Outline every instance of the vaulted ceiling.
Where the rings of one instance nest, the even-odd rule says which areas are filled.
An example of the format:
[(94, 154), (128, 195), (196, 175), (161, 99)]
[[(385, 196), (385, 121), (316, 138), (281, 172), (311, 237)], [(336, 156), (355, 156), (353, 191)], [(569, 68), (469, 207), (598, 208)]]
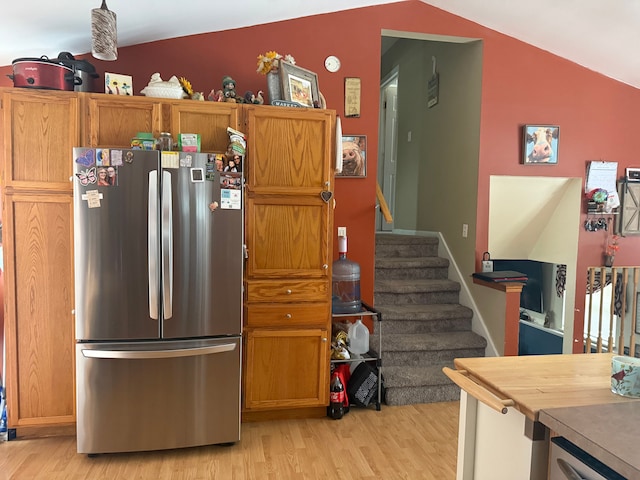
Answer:
[[(640, 44), (640, 0), (533, 0), (525, 2), (520, 0), (420, 0), (426, 3), (541, 48), (624, 83), (640, 89), (640, 57), (635, 50)], [(108, 0), (107, 6), (118, 15), (118, 45), (124, 46), (192, 34), (226, 30), (305, 16), (407, 0), (233, 0), (233, 11), (241, 14), (228, 15), (220, 3), (207, 0), (189, 0), (186, 7), (177, 2), (166, 0)], [(86, 1), (70, 0), (33, 0), (27, 5), (20, 2), (5, 2), (0, 12), (0, 65), (9, 65), (17, 58), (47, 56), (53, 58), (63, 51), (79, 54), (91, 51), (90, 28), (91, 9), (100, 7), (101, 0)]]

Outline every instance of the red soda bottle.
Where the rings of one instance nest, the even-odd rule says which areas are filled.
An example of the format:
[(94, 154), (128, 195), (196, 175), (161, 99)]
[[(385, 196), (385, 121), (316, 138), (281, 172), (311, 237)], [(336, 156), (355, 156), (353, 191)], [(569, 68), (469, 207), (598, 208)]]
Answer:
[(329, 416), (333, 419), (341, 419), (344, 414), (344, 404), (345, 394), (344, 387), (340, 379), (340, 376), (336, 373), (334, 373), (331, 384), (330, 391), (330, 399)]

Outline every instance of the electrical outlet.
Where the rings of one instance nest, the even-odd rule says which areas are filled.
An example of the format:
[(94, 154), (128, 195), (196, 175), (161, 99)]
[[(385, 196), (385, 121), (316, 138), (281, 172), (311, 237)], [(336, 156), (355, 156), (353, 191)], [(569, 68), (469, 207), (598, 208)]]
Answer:
[(467, 238), (468, 236), (468, 224), (463, 224), (462, 229), (462, 236), (463, 238)]
[(346, 232), (346, 227), (338, 227), (338, 237), (346, 237), (347, 233)]

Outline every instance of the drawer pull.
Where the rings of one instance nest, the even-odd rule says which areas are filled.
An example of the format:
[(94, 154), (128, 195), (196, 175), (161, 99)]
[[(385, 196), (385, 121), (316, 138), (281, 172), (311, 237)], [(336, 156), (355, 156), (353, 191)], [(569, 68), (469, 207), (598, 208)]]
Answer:
[(289, 313), (288, 312), (285, 316), (287, 319), (291, 319), (292, 317), (293, 316)]
[(291, 289), (287, 289), (286, 292), (287, 296), (288, 295), (292, 294), (292, 290)]
[(462, 389), (464, 389), (467, 393), (488, 406), (502, 414), (505, 414), (509, 411), (507, 407), (514, 406), (515, 402), (511, 399), (501, 399), (496, 397), (486, 389), (476, 383), (465, 375), (466, 371), (464, 370), (454, 370), (448, 367), (444, 367), (441, 371)]

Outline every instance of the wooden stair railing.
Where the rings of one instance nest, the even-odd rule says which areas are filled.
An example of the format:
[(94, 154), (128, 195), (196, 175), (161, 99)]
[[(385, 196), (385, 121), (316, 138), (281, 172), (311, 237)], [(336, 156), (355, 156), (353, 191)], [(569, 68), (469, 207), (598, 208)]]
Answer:
[[(636, 331), (640, 326), (638, 316), (638, 302), (640, 279), (640, 267), (588, 267), (587, 294), (584, 336), (584, 353), (600, 353), (607, 351), (621, 355), (636, 356)], [(611, 285), (612, 291), (610, 302), (606, 306), (603, 297), (602, 292), (607, 285)], [(600, 291), (600, 304), (596, 307), (593, 296)], [(630, 300), (626, 297), (629, 290), (634, 295)], [(603, 335), (606, 326), (608, 331), (605, 342)], [(625, 328), (629, 331), (626, 339)], [(592, 329), (595, 336), (592, 340)]]
[(386, 223), (392, 223), (393, 219), (391, 214), (387, 203), (385, 199), (380, 186), (378, 182), (376, 182), (376, 196)]

